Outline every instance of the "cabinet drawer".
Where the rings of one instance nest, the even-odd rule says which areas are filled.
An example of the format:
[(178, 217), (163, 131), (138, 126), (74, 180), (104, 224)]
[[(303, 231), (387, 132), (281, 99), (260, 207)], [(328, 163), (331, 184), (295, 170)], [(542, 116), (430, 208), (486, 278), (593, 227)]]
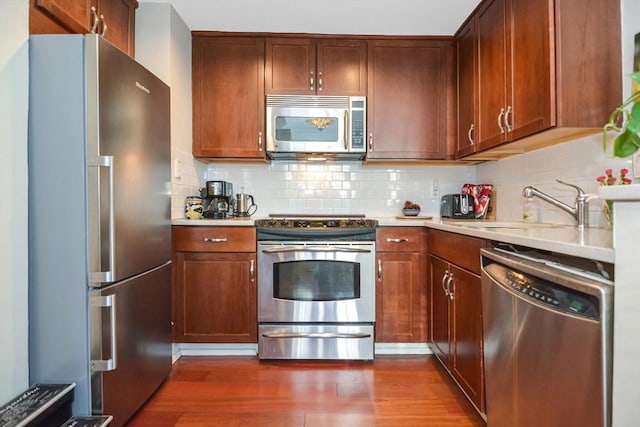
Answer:
[(480, 250), (483, 246), (483, 240), (476, 238), (454, 233), (431, 229), (429, 232), (429, 252), (456, 265), (476, 274), (480, 274)]
[(175, 252), (256, 252), (256, 232), (254, 227), (218, 227), (196, 226), (173, 226), (173, 246)]
[(425, 231), (423, 227), (378, 227), (376, 230), (376, 250), (379, 252), (420, 252), (423, 247), (423, 238)]

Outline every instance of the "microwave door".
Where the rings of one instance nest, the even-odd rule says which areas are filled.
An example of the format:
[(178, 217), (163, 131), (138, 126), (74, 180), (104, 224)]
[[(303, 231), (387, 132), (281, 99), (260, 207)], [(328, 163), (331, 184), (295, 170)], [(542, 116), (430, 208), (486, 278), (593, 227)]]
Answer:
[(273, 127), (269, 135), (272, 140), (273, 151), (288, 152), (306, 152), (310, 153), (317, 152), (343, 152), (348, 143), (345, 139), (348, 130), (345, 125), (345, 119), (348, 115), (347, 110), (339, 109), (299, 108), (278, 108), (273, 110), (270, 119)]

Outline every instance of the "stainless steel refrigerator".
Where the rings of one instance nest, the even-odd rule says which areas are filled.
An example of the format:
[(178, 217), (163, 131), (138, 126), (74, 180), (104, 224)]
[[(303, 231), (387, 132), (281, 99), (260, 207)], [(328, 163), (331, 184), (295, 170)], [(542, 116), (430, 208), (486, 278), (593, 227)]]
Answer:
[(24, 204), (29, 220), (29, 366), (31, 383), (76, 382), (73, 415), (103, 414), (114, 415), (113, 426), (123, 425), (166, 378), (171, 368), (171, 281), (169, 88), (149, 71), (97, 35), (50, 35), (30, 37), (29, 154), (29, 200), (14, 200)]

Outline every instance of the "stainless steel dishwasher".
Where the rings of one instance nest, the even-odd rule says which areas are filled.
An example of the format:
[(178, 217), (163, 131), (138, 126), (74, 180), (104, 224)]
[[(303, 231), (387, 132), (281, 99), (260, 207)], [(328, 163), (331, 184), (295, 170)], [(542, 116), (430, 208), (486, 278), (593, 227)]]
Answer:
[(483, 249), (481, 253), (482, 273), (482, 296), (487, 427), (526, 427), (611, 426), (611, 410), (613, 270), (611, 265), (588, 260), (511, 247)]

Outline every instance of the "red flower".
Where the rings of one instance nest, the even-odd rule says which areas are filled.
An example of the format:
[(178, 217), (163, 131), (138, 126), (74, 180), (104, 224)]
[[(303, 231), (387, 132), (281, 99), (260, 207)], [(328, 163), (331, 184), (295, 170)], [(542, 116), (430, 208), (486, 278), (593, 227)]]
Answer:
[[(599, 184), (603, 186), (607, 186), (616, 185), (618, 182), (618, 177), (613, 176), (613, 172), (612, 169), (605, 169), (605, 175), (601, 175), (596, 178), (596, 180)], [(629, 170), (623, 167), (620, 171), (620, 175), (619, 179), (620, 179), (619, 185), (627, 185), (632, 183), (632, 179), (625, 176), (629, 173)]]

